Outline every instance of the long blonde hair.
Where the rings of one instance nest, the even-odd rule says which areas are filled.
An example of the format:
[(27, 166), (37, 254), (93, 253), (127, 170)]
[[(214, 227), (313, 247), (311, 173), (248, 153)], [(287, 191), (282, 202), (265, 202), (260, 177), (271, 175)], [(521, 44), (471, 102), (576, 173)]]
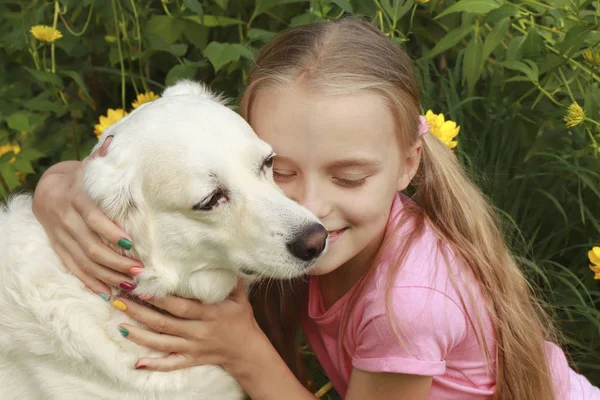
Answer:
[[(526, 280), (507, 247), (497, 217), (485, 197), (466, 175), (454, 154), (432, 135), (424, 135), (421, 163), (412, 184), (415, 190), (413, 197), (418, 207), (409, 207), (408, 211), (417, 222), (411, 236), (416, 237), (426, 221), (433, 227), (441, 243), (450, 248), (463, 265), (469, 269), (479, 284), (494, 330), (496, 354), (489, 354), (482, 333), (481, 316), (470, 316), (469, 320), (486, 360), (496, 360), (490, 369), (495, 375), (496, 387), (494, 400), (554, 400), (554, 390), (544, 344), (552, 332), (547, 317), (535, 299)], [(407, 149), (418, 140), (419, 94), (409, 56), (369, 23), (353, 17), (335, 22), (317, 23), (286, 30), (265, 46), (257, 57), (256, 65), (249, 75), (247, 88), (241, 100), (241, 113), (247, 120), (257, 91), (267, 88), (285, 88), (300, 80), (302, 84), (329, 95), (341, 95), (367, 91), (381, 95), (398, 121), (398, 141), (401, 149)], [(300, 307), (305, 306), (306, 286), (301, 280), (272, 285), (256, 285), (251, 294), (257, 320), (281, 355), (298, 377), (303, 376), (299, 353), (295, 343)], [(398, 258), (390, 272), (396, 275), (408, 248), (409, 238), (398, 252)], [(473, 300), (471, 293), (460, 293), (463, 305)], [(451, 282), (459, 293), (456, 282)]]

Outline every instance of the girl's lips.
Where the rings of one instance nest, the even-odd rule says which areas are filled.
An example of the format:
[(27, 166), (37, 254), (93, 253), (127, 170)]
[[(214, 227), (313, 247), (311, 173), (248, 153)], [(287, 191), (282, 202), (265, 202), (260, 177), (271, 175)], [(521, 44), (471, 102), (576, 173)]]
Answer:
[(348, 228), (341, 228), (343, 229), (328, 231), (328, 236), (327, 240), (330, 242), (337, 240)]

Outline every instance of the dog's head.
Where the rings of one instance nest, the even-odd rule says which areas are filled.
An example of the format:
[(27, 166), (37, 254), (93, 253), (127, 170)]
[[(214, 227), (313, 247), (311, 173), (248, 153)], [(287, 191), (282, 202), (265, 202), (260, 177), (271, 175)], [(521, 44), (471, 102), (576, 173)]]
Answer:
[(305, 269), (313, 264), (325, 248), (327, 233), (314, 215), (285, 196), (276, 186), (272, 177), (272, 148), (257, 137), (249, 125), (200, 84), (185, 80), (166, 90), (161, 98), (140, 107), (106, 131), (100, 139), (100, 144), (110, 135), (115, 135), (106, 155), (89, 161), (85, 175), (85, 186), (89, 194), (113, 220), (133, 237), (134, 247), (129, 254), (139, 258), (145, 265), (144, 272), (136, 278), (136, 293), (154, 296), (173, 294), (209, 302), (222, 300), (236, 284), (238, 277), (250, 279), (256, 277), (289, 278), (302, 274)]

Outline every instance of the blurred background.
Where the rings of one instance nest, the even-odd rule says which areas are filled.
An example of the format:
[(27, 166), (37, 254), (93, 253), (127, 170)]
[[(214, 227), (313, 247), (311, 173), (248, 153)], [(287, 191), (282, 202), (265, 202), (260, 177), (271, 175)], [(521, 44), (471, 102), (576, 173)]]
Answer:
[[(41, 174), (54, 162), (85, 158), (103, 129), (143, 102), (154, 99), (168, 85), (186, 77), (201, 80), (233, 99), (239, 99), (255, 53), (279, 31), (288, 27), (353, 15), (368, 19), (414, 58), (422, 93), (423, 114), (429, 110), (461, 125), (454, 152), (503, 216), (507, 238), (538, 296), (542, 299), (563, 335), (561, 344), (569, 354), (573, 367), (588, 376), (592, 383), (600, 386), (600, 281), (589, 267), (600, 262), (600, 247), (595, 258), (591, 250), (600, 243), (600, 1), (585, 0), (160, 0), (0, 0), (0, 199), (16, 191), (32, 191)], [(327, 382), (307, 349), (315, 390)], [(331, 390), (323, 398), (338, 398)]]

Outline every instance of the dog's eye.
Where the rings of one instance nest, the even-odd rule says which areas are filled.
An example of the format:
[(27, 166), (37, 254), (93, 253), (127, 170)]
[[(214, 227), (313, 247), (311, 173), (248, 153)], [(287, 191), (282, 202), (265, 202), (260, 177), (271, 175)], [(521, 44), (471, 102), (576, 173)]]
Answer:
[(263, 168), (269, 169), (270, 168), (274, 165), (273, 164), (274, 155), (271, 155), (265, 160), (263, 164)]
[(198, 211), (209, 211), (218, 206), (228, 201), (229, 199), (226, 193), (222, 190), (218, 190), (211, 195), (203, 201), (193, 206), (193, 210)]

